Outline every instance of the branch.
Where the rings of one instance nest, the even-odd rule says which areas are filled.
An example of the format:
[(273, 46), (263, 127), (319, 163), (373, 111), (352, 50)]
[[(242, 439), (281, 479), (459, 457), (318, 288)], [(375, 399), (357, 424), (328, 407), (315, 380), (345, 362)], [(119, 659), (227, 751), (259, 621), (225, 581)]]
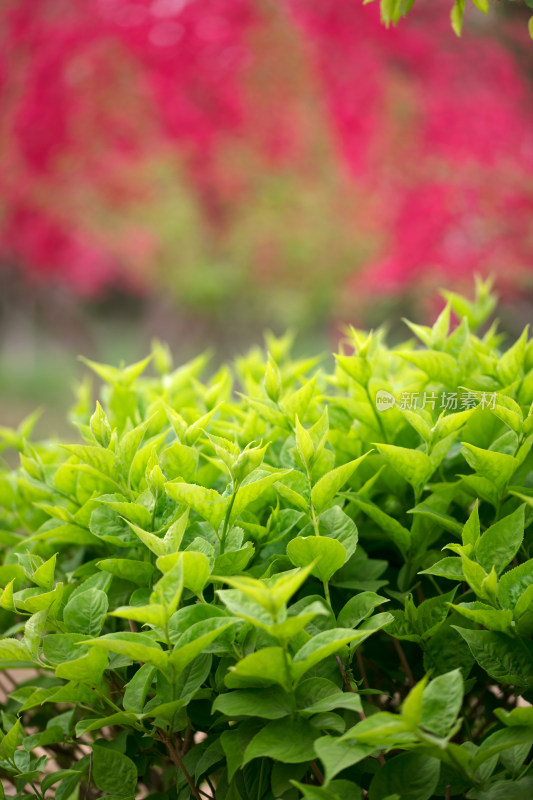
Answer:
[(188, 783), (191, 790), (192, 794), (196, 800), (202, 800), (202, 796), (184, 765), (180, 755), (170, 740), (165, 737), (162, 740), (166, 747), (168, 753), (173, 764), (181, 770)]

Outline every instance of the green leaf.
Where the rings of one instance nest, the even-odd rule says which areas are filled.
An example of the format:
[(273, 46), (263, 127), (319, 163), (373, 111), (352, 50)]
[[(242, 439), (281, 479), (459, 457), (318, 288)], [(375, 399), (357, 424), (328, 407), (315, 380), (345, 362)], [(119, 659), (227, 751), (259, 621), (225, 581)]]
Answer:
[(299, 681), (304, 674), (316, 664), (329, 656), (339, 652), (344, 645), (354, 642), (361, 642), (371, 634), (365, 632), (352, 630), (344, 628), (334, 628), (322, 632), (313, 637), (304, 645), (298, 650), (293, 659), (292, 672), (296, 681)]
[(137, 781), (137, 770), (133, 761), (123, 754), (115, 749), (93, 745), (93, 754), (92, 773), (95, 784), (101, 791), (121, 797), (134, 797), (136, 793)]
[(182, 564), (183, 576), (183, 583), (184, 587), (192, 591), (197, 596), (201, 596), (203, 590), (208, 580), (210, 573), (210, 565), (209, 560), (204, 553), (192, 551), (183, 552), (159, 557), (156, 562), (157, 567), (166, 574), (180, 560)]
[(112, 612), (110, 612), (110, 616), (118, 617), (124, 619), (130, 620), (144, 624), (152, 625), (160, 627), (164, 627), (169, 615), (168, 610), (164, 605), (156, 603), (150, 603), (149, 605), (137, 606), (123, 606), (119, 607)]
[(114, 714), (96, 719), (88, 719), (82, 720), (76, 724), (75, 732), (77, 737), (81, 737), (83, 734), (94, 731), (113, 726), (130, 727), (135, 727), (137, 723), (136, 715), (123, 712), (116, 712)]
[(460, 615), (492, 631), (504, 632), (510, 634), (512, 633), (513, 613), (509, 610), (495, 609), (488, 605), (478, 602), (472, 603), (464, 603), (452, 606)]
[(317, 601), (310, 604), (306, 607), (308, 613), (299, 613), (298, 616), (291, 616), (282, 622), (272, 624), (264, 627), (270, 635), (282, 642), (288, 643), (314, 619), (318, 615), (327, 616), (328, 614), (323, 602)]
[(264, 384), (265, 390), (269, 398), (275, 403), (277, 403), (280, 397), (282, 386), (281, 375), (278, 367), (275, 361), (271, 355), (269, 355), (267, 366), (265, 372)]
[(513, 610), (518, 602), (519, 599), (529, 586), (533, 584), (533, 558), (504, 573), (499, 581), (498, 588), (498, 599), (502, 607)]
[[(74, 788), (81, 779), (82, 777), (82, 771), (75, 769), (65, 769), (56, 771), (44, 777), (41, 783), (41, 789), (44, 793), (55, 783), (66, 781), (69, 777), (74, 779)], [(56, 792), (56, 798), (59, 791), (59, 786)]]
[(227, 551), (217, 556), (214, 565), (213, 570), (218, 576), (233, 575), (243, 572), (254, 555), (255, 551), (254, 547), (251, 542), (246, 542), (244, 546), (236, 550)]
[(108, 365), (92, 361), (80, 355), (79, 360), (81, 361), (100, 377), (104, 381), (113, 385), (119, 384), (125, 386), (129, 386), (140, 376), (152, 359), (151, 355), (146, 358), (127, 367), (118, 368)]
[(53, 586), (56, 561), (57, 554), (54, 555), (44, 563), (34, 572), (32, 577), (33, 581), (46, 590), (51, 590)]
[(277, 687), (263, 689), (259, 692), (253, 689), (244, 689), (220, 694), (213, 703), (213, 711), (218, 711), (232, 718), (243, 716), (258, 717), (265, 719), (281, 719), (291, 714), (291, 708), (290, 699), (286, 692)]
[(367, 457), (368, 453), (365, 454), (354, 460), (332, 470), (318, 480), (318, 481), (313, 487), (311, 493), (311, 501), (316, 509), (319, 513), (330, 505), (339, 491), (350, 478), (363, 460)]
[(525, 505), (521, 505), (516, 511), (498, 521), (485, 531), (477, 543), (476, 548), (476, 557), (487, 572), (495, 565), (497, 575), (501, 573), (517, 553), (523, 540), (525, 519)]
[(165, 484), (165, 490), (170, 497), (180, 503), (182, 503), (197, 512), (201, 517), (209, 522), (216, 532), (224, 518), (229, 502), (229, 498), (224, 497), (214, 490), (210, 489), (194, 484), (183, 483), (179, 480), (176, 482), (170, 482)]
[(353, 555), (356, 549), (358, 540), (358, 532), (357, 527), (351, 518), (337, 505), (334, 505), (319, 515), (319, 532), (321, 536), (327, 536), (338, 541), (342, 544), (346, 551), (348, 560)]
[(465, 0), (456, 0), (456, 1), (451, 11), (451, 21), (452, 27), (457, 36), (461, 37), (463, 14), (464, 14)]
[(420, 515), (430, 520), (435, 522), (441, 527), (455, 535), (461, 535), (462, 527), (458, 522), (448, 515), (432, 506), (429, 501), (425, 501), (417, 504), (414, 508), (409, 509), (408, 513), (416, 515)]
[(368, 617), (377, 606), (384, 603), (389, 602), (389, 600), (373, 592), (363, 592), (351, 597), (339, 613), (337, 619), (339, 627), (348, 628), (354, 628), (363, 620)]
[(143, 664), (137, 671), (131, 680), (126, 684), (123, 699), (123, 707), (126, 712), (142, 713), (148, 692), (156, 674), (155, 668), (148, 664)]
[(324, 582), (328, 582), (336, 571), (344, 565), (347, 555), (345, 548), (337, 540), (326, 537), (315, 536), (303, 537), (299, 536), (289, 542), (287, 546), (287, 554), (294, 565), (298, 567), (306, 567), (314, 564), (310, 573)]
[(130, 528), (149, 550), (158, 556), (164, 556), (167, 552), (167, 545), (165, 541), (158, 536), (143, 529), (136, 524), (124, 518)]
[(145, 634), (125, 632), (105, 634), (97, 639), (89, 639), (86, 644), (112, 652), (124, 655), (132, 660), (152, 665), (164, 672), (168, 665), (168, 655), (162, 650), (158, 644)]
[(151, 515), (146, 507), (138, 503), (113, 500), (102, 500), (106, 505), (122, 517), (128, 523), (138, 526), (142, 529), (151, 526)]
[(402, 716), (385, 712), (378, 712), (360, 722), (350, 729), (342, 736), (341, 741), (356, 740), (357, 744), (368, 744), (374, 747), (389, 747), (411, 743), (416, 740), (415, 734), (409, 730)]
[(428, 349), (426, 350), (411, 350), (395, 351), (395, 354), (422, 371), (432, 380), (450, 386), (455, 386), (457, 378), (457, 367), (455, 358), (447, 353), (435, 350)]
[(160, 455), (160, 464), (166, 475), (172, 480), (180, 478), (187, 482), (192, 480), (196, 473), (198, 461), (198, 453), (195, 448), (191, 447), (180, 442), (175, 442), (163, 450)]
[(369, 800), (382, 800), (393, 795), (397, 796), (402, 800), (429, 800), (433, 795), (439, 781), (440, 769), (440, 763), (437, 759), (421, 753), (405, 753), (387, 760), (386, 764), (376, 773), (370, 784), (368, 795)]
[[(273, 618), (275, 618), (282, 604), (276, 604), (273, 592), (263, 582), (248, 576), (240, 577), (225, 577), (220, 579), (232, 586), (251, 600), (258, 607), (259, 619), (262, 615), (261, 609), (263, 609)], [(237, 610), (232, 604), (233, 595), (224, 590), (217, 593), (226, 604), (231, 612), (235, 614)]]
[(463, 527), (461, 535), (462, 535), (462, 539), (463, 545), (472, 545), (472, 548), (476, 546), (480, 537), (480, 526), (478, 508), (478, 500), (476, 500), (472, 511), (467, 521)]
[(387, 462), (406, 480), (411, 484), (416, 491), (419, 491), (430, 477), (434, 470), (434, 468), (429, 457), (423, 452), (393, 445), (376, 444), (376, 446)]
[(297, 706), (301, 714), (307, 716), (332, 711), (338, 709), (348, 709), (358, 712), (362, 710), (361, 698), (355, 693), (343, 691), (329, 679), (316, 677), (304, 680), (296, 687), (295, 694)]
[(533, 585), (530, 585), (520, 596), (516, 604), (514, 611), (514, 617), (517, 621), (523, 619), (526, 615), (530, 617), (533, 612)]
[(350, 741), (342, 741), (329, 735), (317, 739), (314, 743), (315, 752), (322, 762), (325, 769), (326, 786), (341, 771), (361, 761), (372, 753), (375, 749), (374, 745), (355, 744)]
[(483, 599), (490, 600), (484, 589), (484, 582), (487, 577), (487, 574), (481, 565), (462, 555), (461, 558), (463, 574), (470, 587), (473, 589), (477, 596)]
[(26, 622), (24, 630), (24, 637), (23, 642), (35, 658), (37, 658), (39, 654), (40, 644), (41, 637), (45, 629), (48, 613), (46, 609), (43, 609), (30, 617)]
[(94, 637), (100, 633), (108, 610), (108, 598), (106, 593), (99, 589), (95, 588), (91, 588), (86, 591), (76, 595), (70, 599), (63, 611), (63, 619), (68, 631), (79, 633), (84, 633)]
[(438, 737), (444, 737), (449, 733), (461, 709), (463, 699), (464, 685), (462, 675), (458, 668), (437, 677), (429, 682), (423, 693), (420, 724), (422, 728), (431, 732)]
[(2, 591), (0, 599), (0, 607), (5, 609), (9, 611), (15, 611), (14, 601), (13, 596), (13, 588), (15, 584), (15, 578), (13, 578), (5, 587)]
[(301, 424), (296, 414), (295, 421), (295, 434), (296, 448), (301, 460), (302, 465), (308, 469), (311, 469), (315, 456), (315, 448), (311, 437), (309, 433)]
[(48, 701), (54, 703), (60, 703), (64, 702), (69, 703), (91, 703), (94, 697), (94, 693), (91, 688), (79, 684), (75, 682), (69, 682), (64, 684), (56, 691), (48, 696)]
[(440, 560), (428, 568), (419, 572), (419, 574), (424, 574), (447, 578), (451, 580), (456, 580), (460, 581), (464, 580), (463, 568), (461, 558), (453, 557), (447, 557)]
[(115, 455), (109, 450), (98, 446), (80, 445), (60, 445), (83, 463), (88, 465), (97, 472), (109, 477), (114, 478), (116, 471), (116, 462)]
[(288, 571), (276, 578), (273, 584), (269, 586), (270, 594), (272, 598), (274, 609), (276, 614), (280, 611), (304, 583), (311, 571), (310, 566), (305, 568), (292, 570)]
[[(220, 737), (220, 741), (226, 757), (227, 765), (228, 779), (232, 780), (236, 770), (242, 765), (245, 749), (258, 730), (259, 725), (250, 720), (248, 720), (229, 730), (223, 732)], [(235, 796), (235, 800), (243, 800), (240, 794)]]
[(230, 517), (230, 523), (233, 523), (242, 513), (247, 507), (267, 493), (274, 483), (278, 482), (284, 475), (288, 475), (290, 471), (286, 470), (261, 477), (241, 485), (235, 497)]
[(499, 357), (497, 364), (497, 373), (503, 385), (508, 385), (512, 383), (520, 376), (523, 376), (523, 371), (528, 333), (529, 326), (526, 326), (520, 337), (503, 355)]
[(163, 605), (166, 609), (167, 616), (171, 616), (177, 609), (181, 599), (184, 584), (183, 567), (183, 561), (181, 557), (155, 585), (153, 591), (150, 596), (150, 603)]
[(411, 532), (406, 528), (396, 519), (382, 510), (379, 506), (360, 496), (350, 492), (349, 500), (356, 505), (385, 532), (403, 555), (406, 555), (411, 542)]
[[(361, 789), (352, 782), (341, 780), (335, 780), (330, 783), (327, 788), (324, 786), (315, 786), (311, 784), (304, 784), (294, 780), (290, 780), (290, 783), (300, 791), (304, 800), (361, 800), (362, 794)], [(365, 0), (366, 3), (371, 0)]]
[(296, 415), (303, 420), (307, 409), (310, 403), (314, 393), (316, 385), (316, 377), (304, 382), (302, 387), (291, 393), (286, 394), (279, 405), (293, 424), (295, 421)]
[(300, 494), (290, 487), (278, 482), (276, 485), (276, 490), (281, 496), (290, 506), (307, 513), (309, 509), (308, 501)]
[[(56, 676), (67, 680), (94, 686), (100, 682), (104, 671), (107, 667), (108, 659), (107, 653), (103, 652), (96, 647), (91, 649), (85, 654), (76, 659), (67, 661), (57, 666), (55, 672)], [(89, 640), (88, 645), (89, 643), (99, 640)]]
[(88, 652), (88, 647), (84, 646), (90, 637), (86, 635), (77, 633), (54, 633), (44, 637), (42, 642), (43, 650), (43, 654), (46, 660), (53, 664), (57, 664), (73, 660), (82, 654)]
[(98, 568), (113, 575), (132, 582), (140, 586), (148, 585), (154, 572), (154, 567), (150, 563), (131, 559), (119, 558), (112, 558), (102, 560), (97, 563)]
[[(0, 669), (4, 669), (9, 668), (9, 662), (28, 662), (33, 663), (33, 658), (26, 644), (14, 638), (2, 638), (0, 641)], [(7, 662), (4, 664), (1, 662)]]
[(512, 747), (526, 743), (533, 744), (533, 733), (531, 728), (517, 726), (496, 731), (489, 736), (483, 741), (473, 759), (472, 764), (473, 769), (477, 768), (497, 754)]
[(490, 450), (486, 450), (469, 443), (463, 442), (462, 454), (471, 468), (480, 476), (490, 480), (500, 491), (510, 479), (519, 465), (517, 459), (512, 456)]
[(448, 414), (442, 413), (432, 429), (433, 436), (433, 440), (441, 440), (460, 429), (466, 423), (470, 416), (474, 413), (475, 409), (466, 409), (466, 410)]
[(515, 684), (519, 686), (528, 686), (533, 685), (533, 647), (529, 641), (519, 641), (502, 633), (480, 630), (471, 630), (453, 626), (467, 643), (478, 664), (487, 672), (489, 676), (505, 684)]
[(263, 727), (254, 737), (248, 745), (244, 754), (243, 765), (255, 758), (266, 757), (285, 763), (298, 763), (313, 760), (315, 756), (314, 743), (318, 733), (308, 724), (302, 720), (288, 719), (286, 720), (274, 720)]
[(256, 687), (268, 687), (277, 684), (289, 690), (289, 682), (282, 647), (267, 647), (250, 654), (240, 661), (235, 666), (230, 667), (225, 679), (226, 686), (231, 689), (236, 689)]
[(427, 684), (428, 676), (426, 675), (412, 688), (403, 703), (401, 709), (402, 718), (408, 728), (415, 731), (419, 727), (422, 713), (422, 709), (423, 693)]
[[(237, 577), (223, 577), (224, 582), (234, 587), (252, 600), (259, 607), (259, 614), (257, 618), (261, 619), (262, 613), (260, 608), (264, 609), (272, 619), (277, 619), (278, 614), (290, 598), (304, 582), (311, 571), (311, 565), (301, 569), (295, 569), (283, 574), (267, 585), (263, 582), (247, 576)], [(232, 603), (233, 596), (227, 592), (219, 592), (220, 596), (233, 613), (238, 613), (238, 608), (227, 604)], [(252, 614), (252, 618), (258, 614)]]
[(187, 665), (198, 655), (204, 651), (206, 647), (232, 625), (235, 622), (224, 617), (221, 618), (216, 617), (197, 623), (179, 640), (169, 657), (170, 666), (178, 673), (182, 672)]
[(17, 719), (13, 726), (8, 730), (0, 743), (0, 760), (9, 761), (13, 761), (15, 752), (20, 742), (23, 732), (20, 719)]

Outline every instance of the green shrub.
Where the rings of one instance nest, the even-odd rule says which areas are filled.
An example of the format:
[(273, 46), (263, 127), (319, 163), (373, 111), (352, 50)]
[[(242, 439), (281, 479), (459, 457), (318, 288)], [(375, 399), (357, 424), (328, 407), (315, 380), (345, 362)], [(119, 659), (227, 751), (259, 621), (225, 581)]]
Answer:
[[(525, 333), (510, 347), (504, 348), (494, 325), (482, 337), (474, 333), (494, 309), (487, 286), (479, 284), (475, 303), (453, 295), (432, 328), (408, 323), (424, 347), (411, 340), (391, 351), (382, 334), (349, 330), (332, 371), (318, 368), (318, 359), (291, 360), (289, 338), (267, 337), (268, 358), (258, 349), (202, 382), (205, 357), (174, 370), (163, 346), (153, 347), (154, 378), (143, 376), (150, 359), (123, 369), (85, 362), (104, 382), (95, 412), (86, 384), (72, 413), (84, 443), (29, 442), (32, 419), (15, 431), (2, 430), (3, 446), (20, 450), (20, 468), (0, 473), (1, 611), (0, 667), (18, 682), (3, 706), (0, 764), (5, 797), (72, 798), (216, 798), (220, 800), (355, 800), (421, 800), (462, 795), (479, 800), (519, 799), (533, 796), (529, 754), (533, 739), (533, 561), (531, 557), (533, 508), (533, 342)], [(450, 310), (462, 319), (450, 334)]]

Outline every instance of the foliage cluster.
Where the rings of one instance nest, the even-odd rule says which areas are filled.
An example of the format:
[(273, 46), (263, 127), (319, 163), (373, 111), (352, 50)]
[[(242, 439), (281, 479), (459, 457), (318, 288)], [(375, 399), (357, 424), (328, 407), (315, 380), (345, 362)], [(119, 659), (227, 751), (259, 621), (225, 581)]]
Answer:
[(156, 343), (150, 358), (126, 368), (86, 362), (104, 384), (95, 410), (88, 384), (83, 385), (72, 415), (84, 442), (31, 441), (32, 418), (1, 434), (2, 448), (20, 452), (20, 467), (1, 471), (0, 666), (4, 673), (28, 668), (1, 709), (0, 768), (3, 798), (65, 800), (69, 798), (267, 800), (424, 800), (465, 796), (473, 800), (526, 799), (533, 793), (530, 753), (533, 742), (533, 528), (533, 343), (526, 330), (514, 344), (504, 347), (494, 324), (482, 336), (479, 329), (495, 306), (487, 285), (479, 282), (474, 303), (452, 293), (433, 327), (408, 323), (415, 337), (390, 350), (382, 333), (348, 329), (332, 370), (318, 365), (318, 359), (292, 359), (290, 337), (266, 336), (268, 354), (256, 349), (203, 380), (204, 356), (174, 369), (168, 349)]
[[(387, 26), (391, 24), (397, 24), (401, 18), (407, 16), (415, 4), (415, 0), (380, 0), (380, 12), (383, 23)], [(466, 5), (465, 0), (455, 0), (450, 14), (452, 27), (457, 36), (461, 36), (462, 32), (463, 21)], [(472, 0), (473, 5), (482, 13), (488, 14), (490, 6), (489, 0)], [(533, 40), (533, 17), (531, 17), (528, 23), (528, 28), (530, 36)], [(533, 0), (525, 0), (525, 4), (528, 8), (533, 9)]]

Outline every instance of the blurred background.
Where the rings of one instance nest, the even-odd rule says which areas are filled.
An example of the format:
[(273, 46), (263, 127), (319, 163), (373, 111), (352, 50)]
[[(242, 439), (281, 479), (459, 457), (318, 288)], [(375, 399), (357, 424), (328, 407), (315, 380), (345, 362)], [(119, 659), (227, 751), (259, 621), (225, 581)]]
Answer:
[(430, 320), (439, 307), (438, 287), (472, 292), (474, 274), (493, 275), (502, 301), (502, 327), (515, 336), (533, 316), (533, 48), (527, 33), (528, 8), (500, 1), (487, 17), (468, 8), (461, 40), (450, 29), (448, 0), (418, 0), (409, 18), (388, 31), (379, 23), (379, 4), (348, 0), (0, 0), (0, 422), (12, 424), (40, 403), (55, 409), (58, 420), (72, 401), (71, 382), (81, 371), (75, 355), (116, 362), (145, 356), (154, 336), (169, 342), (178, 362), (210, 346), (215, 364), (261, 340), (263, 330), (297, 329), (297, 349), (302, 352), (330, 351), (344, 322), (367, 328), (388, 320), (392, 336), (399, 335), (402, 315)]

